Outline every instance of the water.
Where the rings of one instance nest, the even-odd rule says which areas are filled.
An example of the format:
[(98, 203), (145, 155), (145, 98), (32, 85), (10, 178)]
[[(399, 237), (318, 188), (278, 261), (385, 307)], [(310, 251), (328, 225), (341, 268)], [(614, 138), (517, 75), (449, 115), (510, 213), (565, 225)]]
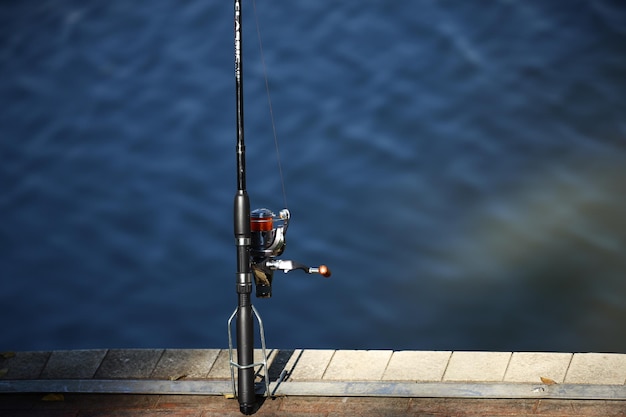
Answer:
[[(297, 273), (275, 275), (274, 298), (254, 302), (264, 318), (269, 346), (320, 348), (452, 349), (626, 352), (626, 260), (622, 259), (626, 243), (626, 185), (623, 181), (626, 131), (626, 6), (615, 0), (572, 1), (414, 2), (297, 2), (279, 6), (258, 0), (257, 8), (289, 208), (293, 216), (284, 258), (331, 266), (334, 276), (329, 280)], [(232, 4), (213, 2), (160, 0), (138, 4), (113, 0), (99, 5), (62, 0), (41, 2), (10, 2), (0, 6), (0, 160), (0, 283), (1, 349), (42, 349), (137, 347), (225, 348), (226, 320), (236, 305), (232, 204), (235, 191), (235, 154)], [(244, 57), (248, 188), (254, 207), (283, 208), (283, 200), (252, 5), (244, 2)]]

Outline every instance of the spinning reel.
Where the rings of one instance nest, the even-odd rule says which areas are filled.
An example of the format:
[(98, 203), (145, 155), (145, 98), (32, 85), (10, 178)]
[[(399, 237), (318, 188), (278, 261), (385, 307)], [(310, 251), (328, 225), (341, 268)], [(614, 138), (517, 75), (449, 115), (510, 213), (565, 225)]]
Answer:
[(282, 254), (286, 246), (286, 234), (290, 218), (290, 213), (288, 209), (281, 210), (277, 215), (268, 209), (261, 208), (251, 211), (250, 216), (251, 246), (250, 251), (252, 266), (256, 287), (256, 297), (261, 298), (269, 298), (272, 294), (273, 271), (281, 270), (285, 273), (298, 269), (310, 274), (319, 274), (325, 277), (330, 277), (331, 272), (324, 264), (317, 267), (310, 267), (298, 262), (287, 260), (275, 259)]

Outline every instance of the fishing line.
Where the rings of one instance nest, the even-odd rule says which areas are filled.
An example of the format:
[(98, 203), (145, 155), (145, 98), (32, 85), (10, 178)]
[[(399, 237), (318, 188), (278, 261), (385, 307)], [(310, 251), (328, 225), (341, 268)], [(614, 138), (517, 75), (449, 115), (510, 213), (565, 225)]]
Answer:
[(256, 6), (256, 0), (252, 0), (256, 25), (257, 35), (259, 43), (260, 54), (266, 90), (273, 134), (277, 159), (284, 203), (284, 207), (288, 209), (285, 185), (283, 174), (278, 141), (270, 92), (267, 71), (264, 56), (259, 23)]

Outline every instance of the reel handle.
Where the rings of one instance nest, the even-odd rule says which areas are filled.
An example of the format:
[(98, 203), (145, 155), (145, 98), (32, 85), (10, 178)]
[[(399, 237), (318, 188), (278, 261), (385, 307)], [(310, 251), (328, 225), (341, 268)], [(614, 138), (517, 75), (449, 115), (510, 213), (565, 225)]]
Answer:
[(265, 262), (265, 266), (271, 270), (281, 270), (285, 273), (298, 269), (303, 271), (309, 274), (319, 274), (327, 278), (331, 276), (331, 272), (329, 268), (325, 265), (321, 265), (318, 267), (309, 267), (301, 263), (289, 260), (272, 259)]

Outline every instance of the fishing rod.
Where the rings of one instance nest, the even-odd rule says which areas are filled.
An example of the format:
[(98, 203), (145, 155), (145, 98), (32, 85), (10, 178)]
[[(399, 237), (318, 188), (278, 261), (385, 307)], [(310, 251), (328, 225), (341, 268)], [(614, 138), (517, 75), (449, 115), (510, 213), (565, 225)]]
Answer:
[[(234, 0), (234, 50), (236, 102), (237, 168), (237, 189), (234, 201), (234, 231), (237, 257), (236, 288), (238, 299), (238, 305), (228, 321), (229, 351), (232, 384), (234, 393), (238, 400), (241, 413), (249, 415), (256, 411), (257, 405), (255, 386), (255, 367), (263, 367), (265, 374), (265, 395), (269, 395), (269, 381), (263, 324), (251, 301), (252, 286), (253, 280), (256, 288), (256, 297), (269, 298), (272, 294), (273, 273), (278, 269), (286, 273), (295, 270), (302, 270), (309, 274), (319, 274), (325, 277), (330, 277), (330, 270), (324, 265), (317, 267), (310, 267), (295, 261), (276, 259), (283, 253), (286, 243), (286, 233), (291, 215), (288, 209), (281, 210), (277, 215), (270, 210), (263, 208), (250, 211), (250, 201), (246, 188), (245, 148), (244, 133), (242, 36), (242, 15), (241, 0)], [(254, 318), (258, 321), (262, 345), (263, 362), (254, 363)], [(237, 360), (233, 361), (233, 347), (231, 333), (231, 323), (236, 316), (236, 334)], [(237, 368), (237, 388), (235, 388), (234, 368)]]

